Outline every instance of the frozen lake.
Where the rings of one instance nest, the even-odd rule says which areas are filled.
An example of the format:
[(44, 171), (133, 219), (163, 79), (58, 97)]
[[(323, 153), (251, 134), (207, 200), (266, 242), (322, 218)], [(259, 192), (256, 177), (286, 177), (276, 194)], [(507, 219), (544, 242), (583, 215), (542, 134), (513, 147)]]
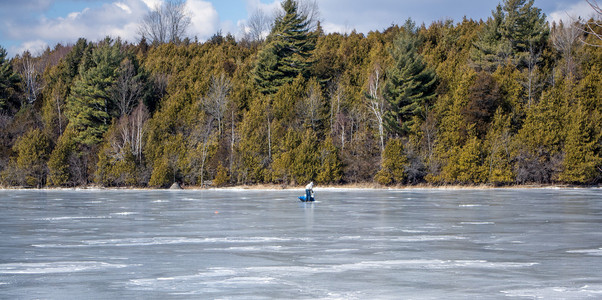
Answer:
[(0, 191), (0, 299), (256, 299), (285, 298), (324, 299), (495, 299), (503, 298), (586, 299), (602, 298), (602, 189), (390, 190), (318, 190), (316, 203), (301, 203), (296, 199), (303, 191), (20, 191)]

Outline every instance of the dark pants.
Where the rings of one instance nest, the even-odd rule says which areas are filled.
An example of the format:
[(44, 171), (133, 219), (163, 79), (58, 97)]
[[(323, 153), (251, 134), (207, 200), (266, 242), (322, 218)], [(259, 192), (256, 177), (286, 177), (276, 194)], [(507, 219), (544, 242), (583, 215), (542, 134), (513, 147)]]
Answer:
[(311, 190), (309, 189), (307, 189), (305, 190), (306, 194), (306, 201), (311, 201)]

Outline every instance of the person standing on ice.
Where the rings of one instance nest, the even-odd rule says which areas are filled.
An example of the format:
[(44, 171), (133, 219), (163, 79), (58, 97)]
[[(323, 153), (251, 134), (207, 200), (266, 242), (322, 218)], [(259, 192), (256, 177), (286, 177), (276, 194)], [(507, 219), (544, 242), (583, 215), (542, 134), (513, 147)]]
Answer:
[(307, 184), (305, 188), (306, 196), (306, 201), (311, 201), (311, 196), (313, 192), (313, 181), (308, 184)]

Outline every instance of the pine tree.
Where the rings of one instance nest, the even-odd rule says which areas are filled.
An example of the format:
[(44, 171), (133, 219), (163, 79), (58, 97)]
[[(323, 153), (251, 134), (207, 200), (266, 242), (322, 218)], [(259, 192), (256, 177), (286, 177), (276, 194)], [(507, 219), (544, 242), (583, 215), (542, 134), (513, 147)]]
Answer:
[(385, 86), (384, 97), (389, 102), (391, 109), (387, 112), (385, 116), (387, 128), (390, 132), (402, 135), (408, 134), (410, 127), (414, 124), (416, 119), (426, 119), (428, 108), (436, 95), (435, 91), (436, 85), (436, 76), (434, 71), (428, 68), (422, 57), (418, 51), (420, 40), (417, 35), (417, 30), (414, 23), (409, 19), (404, 26), (402, 31), (395, 41), (393, 46), (392, 55), (395, 61), (393, 66), (387, 71), (387, 80)]
[(534, 7), (534, 0), (505, 0), (503, 9), (506, 13), (503, 25), (500, 28), (502, 36), (509, 40), (512, 46), (515, 62), (519, 65), (525, 66), (532, 51), (541, 49), (546, 42), (549, 35), (549, 29), (546, 20), (546, 16), (542, 12), (540, 8)]
[(499, 66), (504, 64), (509, 60), (513, 64), (520, 67), (531, 67), (538, 62), (537, 57), (546, 43), (549, 35), (549, 29), (546, 21), (546, 17), (539, 8), (533, 6), (535, 0), (505, 0), (503, 5), (498, 5), (496, 9), (492, 13), (492, 17), (488, 19), (483, 33), (478, 41), (474, 43), (475, 48), (472, 52), (472, 60), (483, 69), (492, 72)]
[(472, 60), (482, 69), (489, 72), (492, 72), (496, 70), (498, 66), (503, 65), (510, 55), (512, 51), (510, 42), (502, 36), (501, 30), (504, 20), (504, 13), (501, 5), (498, 5), (496, 10), (492, 11), (492, 17), (488, 18), (480, 37), (474, 44), (474, 47), (471, 52)]
[(0, 112), (11, 109), (17, 109), (18, 103), (16, 103), (15, 95), (18, 90), (18, 84), (20, 80), (18, 74), (13, 71), (12, 65), (7, 58), (7, 53), (4, 48), (0, 47)]
[(80, 65), (80, 74), (73, 87), (68, 102), (68, 109), (67, 113), (69, 120), (69, 126), (72, 127), (77, 134), (76, 141), (87, 145), (97, 145), (102, 139), (103, 135), (107, 130), (111, 122), (111, 119), (116, 116), (116, 105), (112, 99), (111, 90), (116, 78), (119, 65), (123, 57), (121, 50), (121, 43), (118, 41), (114, 43), (108, 38), (94, 50), (89, 58), (84, 57), (83, 61)]
[(311, 56), (316, 44), (317, 36), (314, 32), (310, 32), (310, 23), (307, 17), (300, 12), (297, 0), (286, 0), (281, 3), (284, 13), (276, 19), (272, 30), (266, 41), (266, 44), (258, 54), (257, 63), (253, 72), (254, 78), (258, 86), (260, 92), (264, 94), (272, 94), (276, 92), (280, 86), (291, 82), (300, 74), (307, 77), (312, 63)]

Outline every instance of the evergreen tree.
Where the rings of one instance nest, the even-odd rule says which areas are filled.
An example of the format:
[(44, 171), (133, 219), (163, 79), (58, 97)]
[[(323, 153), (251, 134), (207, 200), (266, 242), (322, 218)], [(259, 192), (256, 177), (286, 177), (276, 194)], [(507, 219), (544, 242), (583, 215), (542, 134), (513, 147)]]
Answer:
[(216, 175), (213, 181), (213, 185), (217, 187), (221, 187), (224, 186), (229, 183), (230, 179), (230, 177), (228, 174), (227, 170), (223, 165), (221, 162), (219, 162), (216, 173)]
[(534, 7), (534, 0), (505, 0), (503, 8), (505, 15), (504, 22), (500, 28), (502, 36), (510, 42), (512, 47), (515, 63), (520, 66), (525, 66), (528, 62), (529, 58), (533, 51), (540, 51), (546, 42), (549, 35), (549, 29), (546, 20), (546, 16), (542, 12), (540, 8)]
[(19, 107), (15, 97), (16, 93), (18, 90), (19, 77), (17, 73), (13, 71), (12, 65), (7, 58), (7, 53), (4, 48), (0, 47), (0, 112), (7, 110), (15, 110)]
[(498, 5), (496, 10), (492, 11), (492, 17), (489, 17), (478, 40), (474, 43), (474, 47), (471, 52), (472, 60), (482, 69), (489, 72), (492, 72), (496, 70), (498, 66), (503, 65), (510, 55), (512, 51), (512, 47), (509, 41), (503, 37), (501, 32), (504, 20), (504, 13), (501, 5)]
[(75, 162), (74, 156), (76, 148), (74, 140), (74, 133), (70, 130), (63, 133), (59, 138), (57, 144), (50, 155), (47, 165), (49, 170), (48, 185), (53, 186), (63, 186), (72, 185), (74, 181), (73, 167), (70, 165)]
[(407, 134), (411, 126), (418, 120), (422, 120), (426, 119), (427, 112), (432, 100), (435, 98), (436, 78), (435, 72), (428, 67), (419, 53), (418, 49), (420, 42), (414, 22), (409, 19), (404, 26), (403, 30), (394, 42), (392, 53), (394, 64), (387, 72), (387, 80), (385, 86), (384, 97), (389, 102), (391, 109), (386, 113), (385, 117), (387, 128), (390, 132), (403, 135)]
[(299, 11), (299, 3), (295, 0), (286, 0), (281, 3), (284, 13), (276, 19), (274, 25), (270, 34), (267, 38), (265, 47), (258, 53), (257, 62), (253, 73), (254, 79), (258, 86), (260, 92), (264, 94), (272, 94), (276, 92), (280, 86), (291, 82), (300, 74), (307, 77), (312, 63), (311, 59), (311, 55), (316, 46), (317, 36), (314, 32), (310, 32), (310, 21)]
[(380, 171), (376, 174), (375, 179), (377, 183), (384, 185), (399, 184), (404, 182), (407, 177), (406, 168), (408, 164), (408, 160), (404, 153), (403, 142), (399, 138), (389, 140), (389, 141), (385, 147)]
[(69, 120), (69, 124), (77, 134), (76, 141), (87, 145), (97, 145), (102, 139), (103, 135), (107, 130), (111, 122), (111, 119), (116, 116), (116, 109), (117, 107), (112, 98), (112, 87), (116, 79), (119, 65), (123, 57), (120, 40), (114, 43), (108, 38), (94, 50), (89, 58), (83, 57), (84, 61), (80, 66), (80, 74), (73, 87), (68, 102), (68, 109), (67, 113)]
[(475, 48), (472, 52), (472, 60), (483, 69), (492, 72), (500, 65), (504, 64), (509, 60), (515, 65), (521, 67), (531, 67), (538, 62), (536, 58), (546, 44), (549, 33), (549, 29), (546, 21), (546, 17), (539, 8), (534, 7), (534, 0), (504, 0), (503, 5), (498, 5), (496, 9), (492, 13), (492, 17), (488, 19), (483, 33), (478, 41), (474, 43)]
[(484, 146), (487, 156), (485, 163), (485, 167), (488, 167), (488, 182), (495, 184), (509, 184), (515, 181), (515, 177), (512, 171), (511, 158), (511, 147), (510, 116), (504, 113), (502, 109), (498, 108), (493, 118), (491, 125), (484, 142)]
[(337, 183), (341, 181), (343, 173), (342, 170), (342, 163), (339, 157), (339, 153), (338, 149), (334, 146), (332, 138), (328, 137), (322, 144), (319, 150), (320, 160), (320, 164), (321, 168), (316, 177), (316, 181), (320, 183)]
[[(569, 116), (569, 123), (566, 142), (564, 146), (564, 150), (565, 156), (562, 165), (562, 171), (559, 175), (559, 179), (564, 182), (583, 184), (593, 183), (597, 180), (599, 180), (602, 166), (602, 158), (597, 151), (600, 147), (598, 138), (595, 134), (596, 120), (600, 120), (600, 115), (596, 112), (587, 112), (580, 103), (577, 107)], [(590, 115), (594, 114), (594, 120)]]
[(16, 166), (20, 173), (25, 176), (25, 184), (29, 186), (42, 187), (46, 182), (47, 169), (46, 168), (46, 162), (50, 153), (50, 140), (38, 129), (34, 129), (19, 138), (14, 146), (14, 150), (17, 154), (16, 161)]

